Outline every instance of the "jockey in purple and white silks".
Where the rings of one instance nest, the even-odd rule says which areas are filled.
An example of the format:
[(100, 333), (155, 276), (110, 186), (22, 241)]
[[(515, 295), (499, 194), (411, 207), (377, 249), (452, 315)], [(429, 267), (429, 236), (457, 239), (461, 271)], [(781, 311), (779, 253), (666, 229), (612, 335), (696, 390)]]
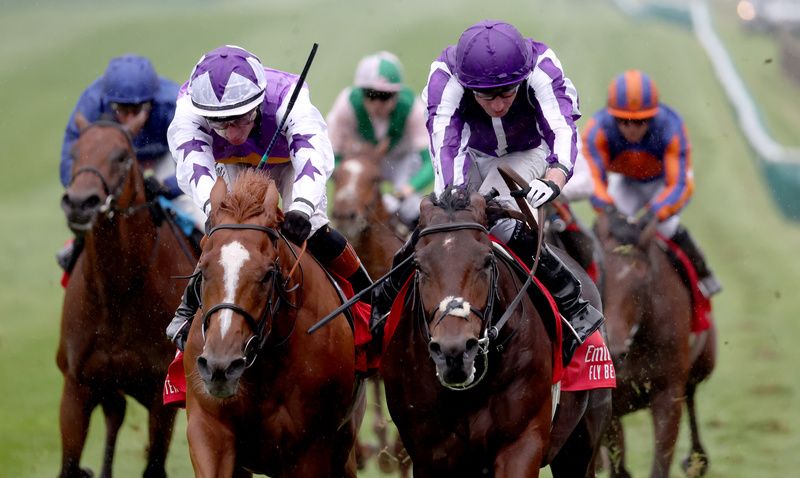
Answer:
[[(571, 81), (566, 77), (555, 53), (546, 45), (524, 37), (511, 24), (486, 19), (470, 27), (462, 33), (457, 45), (447, 47), (431, 66), (427, 84), (421, 95), (427, 107), (427, 127), (435, 176), (434, 191), (438, 195), (447, 187), (468, 187), (485, 194), (494, 188), (500, 192), (499, 201), (509, 207), (517, 209), (509, 190), (497, 171), (498, 164), (506, 163), (530, 183), (522, 192), (533, 207), (538, 208), (557, 197), (571, 175), (578, 151), (578, 134), (575, 122), (580, 116), (577, 93)], [(536, 275), (552, 293), (561, 311), (572, 327), (574, 333), (564, 335), (565, 362), (569, 360), (577, 347), (602, 324), (603, 315), (581, 297), (581, 284), (555, 253), (544, 245)], [(491, 232), (531, 265), (537, 240), (526, 225), (519, 221), (504, 218), (492, 226)], [(373, 320), (378, 320), (387, 300), (402, 283), (388, 283), (375, 293), (373, 301)], [(396, 261), (412, 249), (411, 242), (399, 252)]]
[[(288, 102), (298, 80), (298, 75), (264, 67), (255, 55), (237, 46), (223, 46), (204, 55), (194, 68), (188, 81), (179, 92), (175, 116), (168, 132), (169, 145), (177, 165), (178, 184), (207, 215), (210, 211), (210, 191), (219, 176), (230, 186), (241, 170), (258, 165), (286, 110)], [(282, 198), (284, 210), (283, 234), (298, 245), (307, 240), (308, 248), (322, 264), (349, 280), (357, 292), (368, 286), (371, 282), (352, 247), (343, 236), (328, 225), (326, 183), (333, 170), (334, 160), (325, 122), (317, 108), (311, 102), (307, 85), (302, 85), (299, 95), (271, 152), (266, 167), (277, 186)], [(188, 331), (188, 326), (200, 302), (193, 292), (196, 280), (191, 280), (174, 318), (166, 333), (182, 349)]]

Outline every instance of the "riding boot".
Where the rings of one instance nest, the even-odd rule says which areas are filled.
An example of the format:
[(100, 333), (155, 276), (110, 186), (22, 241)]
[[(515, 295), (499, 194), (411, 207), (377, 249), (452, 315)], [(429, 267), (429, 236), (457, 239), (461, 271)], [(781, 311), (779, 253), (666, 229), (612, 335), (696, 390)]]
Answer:
[(672, 239), (688, 257), (697, 273), (698, 279), (698, 288), (707, 299), (718, 293), (723, 289), (721, 284), (708, 267), (703, 254), (696, 243), (690, 235), (687, 229), (680, 225)]
[[(371, 293), (371, 306), (370, 329), (375, 337), (377, 335), (382, 337), (385, 320), (389, 313), (396, 297), (406, 281), (413, 266), (411, 262), (407, 262), (404, 266), (396, 270), (386, 279), (375, 287)], [(413, 254), (419, 237), (419, 229), (414, 229), (408, 241), (395, 253), (392, 265), (392, 270)]]
[(307, 241), (309, 250), (320, 262), (325, 268), (348, 280), (352, 285), (355, 295), (371, 285), (372, 281), (352, 246), (342, 234), (328, 225), (325, 225), (315, 232)]
[[(562, 362), (566, 366), (579, 346), (602, 325), (604, 318), (601, 312), (581, 297), (581, 283), (555, 253), (544, 243), (541, 248), (539, 260), (535, 275), (549, 291), (554, 298), (560, 312), (567, 321), (569, 326), (562, 334)], [(531, 266), (536, 250), (537, 239), (527, 227), (520, 222), (507, 244), (518, 256), (526, 260), (527, 265)]]
[(181, 303), (178, 307), (172, 320), (166, 329), (166, 335), (176, 346), (182, 352), (185, 346), (191, 324), (194, 317), (201, 304), (200, 294), (199, 290), (202, 282), (202, 275), (197, 267), (188, 282), (185, 290), (182, 296)]
[(61, 250), (58, 251), (56, 255), (56, 259), (59, 266), (68, 274), (72, 271), (83, 249), (85, 241), (82, 237), (76, 237), (76, 238), (64, 245)]

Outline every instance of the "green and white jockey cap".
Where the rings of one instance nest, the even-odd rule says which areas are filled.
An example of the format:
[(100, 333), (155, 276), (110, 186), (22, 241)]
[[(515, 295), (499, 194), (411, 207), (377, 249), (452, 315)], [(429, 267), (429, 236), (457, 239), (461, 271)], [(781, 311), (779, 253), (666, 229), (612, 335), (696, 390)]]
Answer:
[(402, 66), (398, 58), (394, 54), (384, 51), (383, 51), (364, 57), (359, 63), (356, 69), (354, 85), (359, 88), (370, 89), (383, 92), (399, 92), (403, 87), (403, 72)]

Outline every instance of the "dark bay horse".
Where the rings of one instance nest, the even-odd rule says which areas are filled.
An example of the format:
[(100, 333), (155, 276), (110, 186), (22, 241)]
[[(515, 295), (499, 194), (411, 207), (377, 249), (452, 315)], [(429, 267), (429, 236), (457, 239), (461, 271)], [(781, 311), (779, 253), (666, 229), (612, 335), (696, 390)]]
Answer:
[[(332, 218), (338, 230), (342, 232), (354, 247), (371, 277), (375, 279), (383, 276), (390, 270), (394, 253), (402, 246), (403, 242), (395, 233), (395, 229), (391, 224), (395, 218), (385, 210), (381, 192), (382, 177), (379, 165), (376, 160), (368, 156), (351, 156), (343, 159), (336, 168), (333, 174), (335, 192), (332, 213)], [(401, 444), (396, 441), (391, 447), (390, 452), (387, 430), (388, 424), (384, 415), (382, 386), (379, 375), (371, 378), (374, 401), (374, 412), (373, 431), (378, 439), (379, 467), (386, 473), (391, 472), (399, 464), (402, 468), (405, 454)], [(361, 461), (368, 459), (374, 452), (360, 442), (358, 448)], [(402, 476), (406, 476), (405, 472), (401, 471)]]
[(202, 275), (202, 310), (192, 325), (183, 360), (187, 378), (187, 432), (192, 463), (197, 477), (251, 476), (251, 472), (276, 477), (355, 477), (353, 445), (363, 414), (363, 404), (353, 412), (356, 396), (361, 404), (363, 396), (357, 388), (353, 331), (342, 316), (312, 336), (304, 331), (342, 302), (320, 265), (309, 254), (297, 252), (278, 231), (284, 216), (278, 208), (279, 195), (273, 180), (253, 170), (240, 174), (229, 193), (223, 179), (218, 180), (211, 192), (213, 230), (209, 232), (199, 264)]
[[(509, 308), (524, 282), (492, 246), (487, 230), (486, 203), (482, 196), (459, 189), (446, 190), (437, 200), (426, 198), (421, 205), (420, 238), (415, 250), (415, 275), (412, 290), (381, 360), (389, 409), (413, 462), (415, 477), (454, 476), (537, 477), (540, 467), (550, 463), (555, 476), (573, 477), (594, 476), (593, 462), (608, 411), (609, 390), (562, 393), (558, 422), (551, 427), (553, 409), (553, 340), (528, 293), (521, 294), (519, 304)], [(513, 313), (495, 337), (491, 324), (508, 308)], [(599, 307), (599, 296), (588, 278), (584, 278), (593, 302)]]
[(694, 397), (697, 384), (709, 376), (714, 367), (716, 351), (716, 339), (713, 327), (698, 338), (691, 338), (692, 305), (690, 294), (664, 250), (656, 242), (656, 222), (646, 227), (634, 244), (621, 243), (611, 229), (611, 217), (601, 213), (594, 228), (602, 245), (604, 260), (604, 278), (602, 291), (610, 349), (617, 372), (617, 387), (613, 394), (613, 416), (607, 434), (612, 477), (630, 477), (625, 465), (624, 437), (620, 419), (625, 414), (648, 407), (653, 415), (655, 450), (650, 477), (668, 477), (676, 443), (683, 405), (687, 405), (691, 436), (691, 452), (682, 465), (690, 476), (702, 476), (707, 469), (708, 459), (700, 441), (694, 405)]
[(70, 229), (77, 235), (85, 237), (85, 246), (65, 291), (57, 363), (64, 377), (60, 414), (62, 460), (60, 477), (92, 476), (89, 470), (79, 468), (92, 410), (100, 404), (106, 417), (106, 443), (101, 476), (110, 478), (117, 435), (125, 415), (127, 394), (141, 403), (149, 411), (149, 443), (145, 477), (163, 477), (165, 461), (172, 434), (175, 411), (162, 405), (164, 374), (176, 350), (163, 333), (180, 299), (185, 284), (170, 277), (191, 273), (195, 259), (190, 245), (160, 214), (160, 209), (146, 201), (144, 185), (128, 132), (118, 124), (98, 122), (90, 126), (83, 121), (79, 123), (83, 131), (75, 146), (72, 179), (61, 200)]

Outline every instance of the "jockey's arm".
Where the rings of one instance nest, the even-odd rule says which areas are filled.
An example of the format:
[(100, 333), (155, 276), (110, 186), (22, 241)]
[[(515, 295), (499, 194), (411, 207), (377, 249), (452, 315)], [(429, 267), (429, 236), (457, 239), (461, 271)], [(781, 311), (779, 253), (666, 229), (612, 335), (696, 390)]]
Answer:
[(183, 192), (191, 197), (196, 206), (200, 208), (205, 214), (209, 214), (209, 200), (211, 190), (217, 178), (214, 156), (211, 150), (212, 137), (199, 127), (207, 123), (205, 119), (191, 112), (188, 107), (190, 100), (188, 95), (178, 99), (174, 117), (168, 129), (167, 136), (169, 147), (176, 164), (176, 178), (177, 184)]
[[(334, 165), (334, 156), (326, 124), (320, 112), (311, 102), (308, 89), (304, 87), (300, 92), (287, 121), (285, 136), (289, 145), (290, 157), (295, 173), (292, 189), (292, 203), (284, 206), (286, 211), (298, 210), (311, 216), (316, 208), (322, 203), (326, 195), (326, 182), (332, 173)], [(278, 109), (276, 117), (279, 118), (283, 116), (288, 100), (288, 96)]]
[(464, 94), (464, 89), (443, 62), (435, 61), (432, 65), (428, 83), (422, 93), (422, 101), (426, 105), (428, 117), (426, 123), (430, 138), (430, 149), (434, 175), (434, 191), (437, 195), (442, 193), (447, 186), (461, 186), (467, 183), (468, 169), (471, 163), (467, 149), (469, 129), (464, 127), (465, 122), (458, 109), (459, 105)]
[(610, 160), (610, 155), (607, 137), (600, 124), (596, 118), (592, 118), (589, 122), (583, 134), (583, 140), (584, 144), (583, 151), (594, 185), (594, 192), (589, 199), (595, 211), (601, 211), (615, 204), (608, 191), (608, 182), (606, 168)]
[(660, 194), (650, 201), (648, 208), (662, 222), (677, 213), (685, 206), (691, 197), (694, 187), (690, 146), (684, 124), (676, 125), (673, 135), (665, 140), (667, 145), (664, 155), (664, 187)]

